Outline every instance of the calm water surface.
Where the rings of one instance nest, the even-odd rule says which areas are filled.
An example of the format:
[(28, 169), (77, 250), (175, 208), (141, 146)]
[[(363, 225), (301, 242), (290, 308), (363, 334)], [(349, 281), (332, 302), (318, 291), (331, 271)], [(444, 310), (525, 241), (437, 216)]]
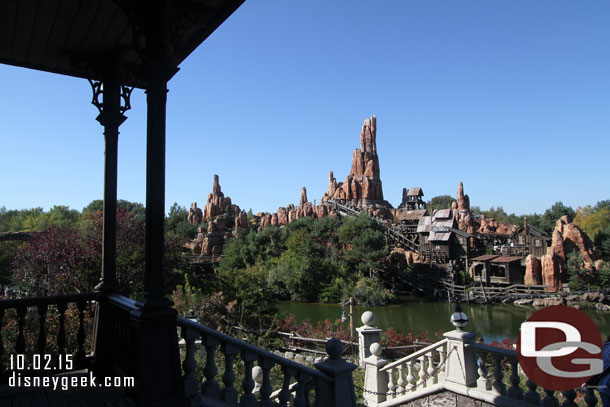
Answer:
[[(401, 304), (382, 307), (354, 307), (355, 328), (361, 326), (360, 317), (364, 311), (370, 310), (374, 312), (376, 317), (376, 326), (385, 330), (391, 327), (400, 332), (419, 332), (426, 331), (430, 333), (443, 332), (454, 328), (448, 321), (455, 305), (447, 302), (432, 302), (416, 297), (414, 298), (405, 298)], [(495, 340), (502, 341), (505, 337), (513, 340), (517, 339), (519, 327), (536, 309), (531, 307), (518, 306), (507, 304), (484, 305), (480, 304), (463, 304), (463, 309), (467, 314), (470, 321), (465, 329), (483, 338), (487, 342)], [(278, 305), (280, 312), (287, 312), (293, 314), (299, 322), (305, 319), (309, 319), (314, 323), (328, 319), (335, 321), (341, 317), (342, 306), (334, 304), (323, 304), (284, 302)], [(585, 313), (590, 316), (600, 329), (603, 336), (610, 334), (610, 312), (585, 311)]]

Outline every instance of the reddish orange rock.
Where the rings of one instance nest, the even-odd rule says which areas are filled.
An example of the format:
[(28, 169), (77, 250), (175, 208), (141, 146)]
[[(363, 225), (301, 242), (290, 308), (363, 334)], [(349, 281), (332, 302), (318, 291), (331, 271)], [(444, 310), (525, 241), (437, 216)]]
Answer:
[(217, 216), (225, 213), (228, 207), (229, 211), (232, 207), (230, 198), (225, 198), (223, 194), (219, 183), (219, 179), (218, 175), (214, 175), (214, 179), (212, 191), (208, 196), (206, 204), (204, 210), (204, 215), (203, 219), (206, 221)]
[(555, 254), (551, 246), (547, 250), (547, 254), (541, 257), (542, 283), (547, 286), (547, 291), (552, 292), (557, 292), (561, 291), (562, 285), (562, 278), (565, 274), (565, 266), (563, 260)]
[(541, 269), (541, 261), (531, 254), (526, 257), (526, 269), (524, 279), (524, 285), (538, 285), (542, 284)]

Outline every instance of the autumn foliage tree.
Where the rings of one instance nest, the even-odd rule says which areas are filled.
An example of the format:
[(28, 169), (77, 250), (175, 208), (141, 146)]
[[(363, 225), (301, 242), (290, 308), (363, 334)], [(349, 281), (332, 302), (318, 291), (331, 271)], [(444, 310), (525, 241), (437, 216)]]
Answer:
[[(71, 228), (48, 228), (17, 250), (13, 266), (14, 282), (29, 296), (40, 296), (92, 291), (100, 279), (102, 260), (103, 213), (99, 210), (85, 212), (82, 216), (79, 226)], [(123, 294), (136, 297), (143, 291), (143, 282), (145, 258), (145, 220), (135, 212), (120, 208), (117, 211), (117, 242), (116, 273)], [(185, 266), (182, 251), (182, 241), (176, 237), (166, 238), (165, 264), (168, 292), (181, 281)]]

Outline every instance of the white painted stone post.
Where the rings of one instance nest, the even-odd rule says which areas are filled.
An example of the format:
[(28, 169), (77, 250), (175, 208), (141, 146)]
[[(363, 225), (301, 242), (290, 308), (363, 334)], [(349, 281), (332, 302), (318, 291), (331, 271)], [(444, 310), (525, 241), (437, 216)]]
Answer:
[(359, 351), (359, 363), (361, 368), (365, 368), (365, 359), (371, 355), (370, 346), (374, 343), (381, 343), (380, 337), (381, 329), (377, 328), (373, 325), (375, 321), (375, 315), (370, 311), (366, 311), (361, 315), (361, 320), (364, 325), (355, 329), (358, 333)]
[(443, 334), (448, 340), (447, 346), (448, 358), (446, 362), (446, 375), (445, 380), (469, 387), (475, 386), (478, 377), (476, 356), (472, 349), (468, 348), (464, 345), (474, 343), (475, 334), (464, 331), (463, 328), (468, 322), (468, 317), (462, 311), (459, 303), (455, 306), (455, 311), (451, 317), (451, 322), (457, 329)]
[(364, 390), (363, 394), (364, 402), (368, 407), (373, 407), (386, 400), (386, 394), (388, 391), (388, 372), (380, 372), (381, 368), (386, 365), (389, 361), (381, 357), (382, 349), (381, 345), (378, 343), (373, 343), (369, 348), (371, 355), (364, 359), (365, 365), (365, 369)]

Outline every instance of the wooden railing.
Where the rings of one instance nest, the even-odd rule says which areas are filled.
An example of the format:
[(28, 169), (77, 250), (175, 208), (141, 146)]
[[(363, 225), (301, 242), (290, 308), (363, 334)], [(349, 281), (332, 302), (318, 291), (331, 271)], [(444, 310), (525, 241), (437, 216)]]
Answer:
[[(444, 285), (450, 299), (462, 301), (482, 299), (489, 301), (499, 301), (508, 298), (515, 299), (550, 296), (554, 294), (550, 294), (546, 291), (547, 285), (532, 285), (514, 284), (506, 287), (492, 286), (481, 287), (476, 285), (470, 286), (466, 286), (443, 282)], [(479, 279), (475, 277), (475, 281), (479, 282)]]
[[(242, 407), (272, 407), (275, 403), (272, 398), (276, 397), (280, 407), (285, 407), (293, 397), (292, 405), (299, 407), (311, 406), (312, 401), (315, 406), (324, 407), (355, 406), (355, 396), (351, 372), (357, 367), (340, 359), (344, 345), (334, 338), (327, 342), (326, 347), (329, 359), (315, 365), (316, 369), (313, 369), (204, 326), (192, 320), (179, 317), (177, 323), (182, 329), (182, 336), (185, 342), (183, 364), (185, 393), (195, 405), (221, 402)], [(262, 370), (262, 380), (257, 392), (260, 399), (255, 396), (255, 381), (252, 374), (255, 364)], [(197, 367), (196, 348), (199, 344), (203, 360), (203, 366)], [(221, 376), (222, 388), (219, 382), (219, 365), (225, 366)], [(240, 392), (236, 384), (236, 379), (238, 374), (242, 379)], [(272, 377), (275, 377), (278, 388), (274, 390)], [(197, 378), (197, 370), (202, 372), (203, 378)], [(239, 360), (240, 368), (236, 371), (234, 365)]]
[[(27, 362), (33, 362), (28, 356), (35, 354), (44, 359), (49, 355), (51, 370), (36, 369), (36, 374), (55, 374), (67, 369), (71, 365), (60, 361), (59, 356), (72, 355), (73, 361), (72, 368), (82, 368), (88, 365), (87, 348), (90, 338), (93, 317), (92, 313), (93, 303), (96, 299), (96, 294), (92, 293), (43, 297), (37, 297), (0, 300), (0, 355), (2, 379), (6, 381), (6, 370), (10, 356), (23, 355)], [(46, 365), (48, 360), (40, 360)]]

